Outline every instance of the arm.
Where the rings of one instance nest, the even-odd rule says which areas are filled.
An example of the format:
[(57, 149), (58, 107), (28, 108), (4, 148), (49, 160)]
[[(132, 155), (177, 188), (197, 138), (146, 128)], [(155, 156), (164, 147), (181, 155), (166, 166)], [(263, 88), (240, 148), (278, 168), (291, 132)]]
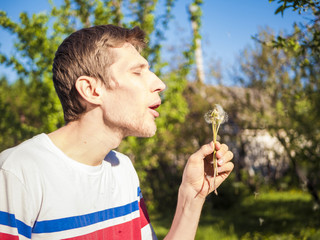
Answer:
[[(206, 196), (214, 190), (213, 177), (213, 171), (211, 163), (214, 149), (212, 141), (211, 143), (203, 146), (195, 153), (190, 157), (184, 170), (182, 181), (179, 190), (177, 207), (171, 228), (165, 239), (167, 240), (172, 239), (194, 239), (202, 209)], [(225, 144), (216, 143), (215, 147), (217, 151), (216, 155), (218, 160), (219, 167), (218, 168), (218, 175), (216, 179), (216, 186), (218, 187), (229, 175), (233, 169), (233, 165), (230, 161), (233, 157), (233, 155)]]

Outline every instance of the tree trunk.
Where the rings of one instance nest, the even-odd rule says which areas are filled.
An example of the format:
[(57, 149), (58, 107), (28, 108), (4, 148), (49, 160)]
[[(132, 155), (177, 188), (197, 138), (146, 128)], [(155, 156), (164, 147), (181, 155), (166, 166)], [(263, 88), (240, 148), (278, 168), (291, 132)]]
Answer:
[[(195, 58), (197, 74), (197, 79), (200, 83), (204, 83), (205, 81), (205, 77), (203, 65), (203, 58), (201, 44), (201, 39), (199, 36), (199, 27), (197, 22), (191, 18), (191, 24), (193, 32), (195, 43)], [(193, 10), (190, 4), (189, 9), (191, 16), (193, 12)]]

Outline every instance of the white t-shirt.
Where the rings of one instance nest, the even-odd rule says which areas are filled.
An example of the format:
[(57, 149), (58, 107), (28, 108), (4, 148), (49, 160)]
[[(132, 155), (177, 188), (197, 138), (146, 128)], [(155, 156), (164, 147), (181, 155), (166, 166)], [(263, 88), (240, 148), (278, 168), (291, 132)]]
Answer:
[(43, 239), (47, 240), (62, 239), (72, 239), (76, 240), (95, 239), (157, 239), (150, 224), (140, 190), (138, 177), (130, 160), (127, 156), (112, 150), (105, 158), (102, 164), (98, 166), (88, 166), (71, 159), (55, 146), (46, 134), (40, 134), (13, 148), (8, 149), (0, 154), (0, 239)]

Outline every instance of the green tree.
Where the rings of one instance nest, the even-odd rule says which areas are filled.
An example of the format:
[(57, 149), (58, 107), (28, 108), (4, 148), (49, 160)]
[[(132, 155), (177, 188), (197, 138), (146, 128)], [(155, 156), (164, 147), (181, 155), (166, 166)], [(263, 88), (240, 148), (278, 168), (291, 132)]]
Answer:
[[(296, 158), (301, 160), (301, 167), (295, 164), (295, 168), (306, 171), (306, 176), (300, 175), (300, 179), (306, 186), (317, 202), (320, 203), (318, 195), (319, 188), (320, 158), (320, 147), (319, 143), (320, 137), (320, 0), (277, 0), (281, 4), (275, 13), (280, 13), (283, 15), (285, 11), (289, 10), (298, 11), (300, 14), (307, 13), (308, 22), (304, 23), (296, 24), (293, 33), (285, 37), (277, 36), (277, 40), (273, 41), (273, 46), (286, 52), (291, 52), (294, 56), (294, 63), (302, 79), (300, 88), (296, 91), (293, 99), (288, 96), (285, 104), (290, 104), (289, 115), (292, 119), (292, 127), (300, 136), (300, 142), (290, 134), (291, 145), (286, 143), (287, 148), (293, 147), (300, 149), (296, 154)], [(301, 137), (303, 142), (305, 147), (301, 148)], [(281, 142), (285, 143), (283, 138)]]
[(189, 7), (189, 12), (191, 24), (193, 32), (192, 51), (195, 63), (196, 63), (197, 76), (197, 80), (198, 82), (203, 84), (205, 81), (205, 76), (203, 66), (203, 61), (201, 45), (201, 37), (200, 33), (201, 25), (201, 21), (202, 11), (201, 6), (203, 2), (202, 0), (196, 0), (190, 4)]
[[(277, 137), (284, 147), (291, 161), (291, 166), (294, 171), (292, 177), (297, 176), (302, 184), (312, 195), (315, 201), (319, 203), (318, 191), (319, 187), (319, 178), (320, 166), (319, 162), (320, 152), (320, 147), (319, 143), (320, 137), (320, 92), (319, 88), (320, 84), (319, 44), (317, 48), (313, 46), (318, 43), (308, 38), (314, 35), (314, 29), (311, 29), (307, 26), (301, 25), (300, 27), (296, 24), (294, 28), (293, 34), (286, 36), (275, 36), (271, 33), (263, 32), (257, 37), (258, 41), (255, 49), (246, 51), (241, 61), (241, 68), (243, 75), (242, 81), (246, 87), (253, 88), (270, 95), (271, 101), (270, 108), (260, 113), (260, 119), (264, 121), (269, 130)], [(313, 21), (315, 29), (319, 29), (319, 21)], [(313, 16), (317, 19), (317, 15)]]

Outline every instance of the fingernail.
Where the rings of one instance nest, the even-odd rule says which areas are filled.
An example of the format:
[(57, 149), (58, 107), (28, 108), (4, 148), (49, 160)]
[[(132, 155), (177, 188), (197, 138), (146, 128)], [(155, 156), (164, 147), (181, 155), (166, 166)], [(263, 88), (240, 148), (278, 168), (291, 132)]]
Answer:
[(224, 160), (223, 162), (223, 159), (220, 159), (218, 162), (219, 165), (223, 164)]

